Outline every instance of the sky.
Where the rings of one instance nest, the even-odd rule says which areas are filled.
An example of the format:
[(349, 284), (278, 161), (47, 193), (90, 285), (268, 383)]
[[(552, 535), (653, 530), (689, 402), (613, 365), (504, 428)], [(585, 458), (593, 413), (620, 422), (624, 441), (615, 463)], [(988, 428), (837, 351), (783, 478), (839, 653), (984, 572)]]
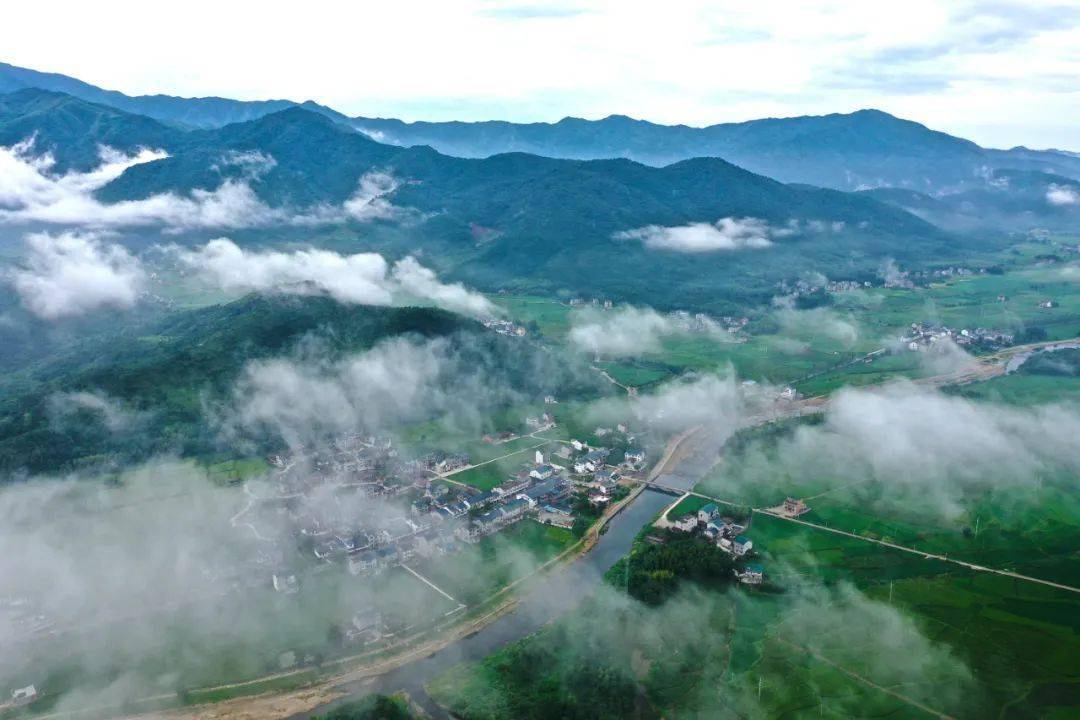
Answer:
[(242, 99), (312, 99), (351, 115), (440, 120), (554, 121), (568, 115), (596, 119), (614, 113), (670, 124), (702, 125), (762, 117), (845, 112), (872, 106), (993, 147), (1029, 146), (1080, 149), (1080, 0), (1058, 2), (995, 0), (905, 1), (773, 0), (767, 2), (670, 0), (659, 3), (629, 1), (500, 2), (481, 0), (346, 2), (323, 0), (248, 2), (190, 0), (177, 6), (126, 0), (97, 0), (93, 3), (18, 0), (5, 4), (5, 21), (0, 29), (0, 59), (12, 64), (65, 74), (130, 94), (217, 95)]

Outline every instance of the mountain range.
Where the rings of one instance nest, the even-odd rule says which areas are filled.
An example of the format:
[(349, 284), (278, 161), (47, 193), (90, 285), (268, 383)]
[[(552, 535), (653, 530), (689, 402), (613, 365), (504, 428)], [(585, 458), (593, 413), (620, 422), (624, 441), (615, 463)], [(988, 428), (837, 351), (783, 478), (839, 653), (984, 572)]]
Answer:
[(184, 128), (212, 128), (253, 119), (297, 105), (363, 131), (380, 142), (404, 146), (427, 145), (447, 155), (476, 158), (511, 152), (572, 159), (626, 158), (658, 167), (703, 155), (721, 157), (748, 170), (780, 180), (848, 190), (890, 186), (931, 193), (978, 185), (989, 172), (1002, 169), (1029, 170), (1080, 180), (1080, 159), (1073, 153), (1056, 150), (1036, 150), (1020, 147), (1004, 150), (982, 148), (976, 144), (873, 109), (844, 114), (764, 119), (699, 127), (661, 125), (616, 114), (596, 121), (569, 117), (554, 123), (466, 122), (404, 122), (397, 119), (350, 117), (315, 102), (298, 103), (286, 100), (243, 101), (220, 98), (182, 98), (164, 95), (132, 96), (99, 88), (66, 76), (39, 72), (0, 63), (0, 92), (37, 88), (57, 91)]
[[(99, 144), (130, 150), (148, 146), (168, 151), (169, 157), (131, 167), (96, 192), (99, 202), (116, 203), (170, 193), (177, 197), (218, 189), (227, 181), (245, 184), (263, 204), (298, 214), (346, 203), (371, 173), (396, 178), (397, 186), (382, 198), (400, 213), (400, 222), (369, 222), (351, 231), (365, 237), (364, 249), (378, 248), (393, 254), (420, 253), (439, 270), (484, 289), (586, 292), (670, 306), (677, 295), (685, 304), (720, 304), (749, 295), (766, 300), (775, 281), (805, 269), (843, 268), (846, 273), (872, 273), (886, 256), (910, 263), (957, 248), (960, 240), (907, 212), (866, 196), (801, 185), (784, 184), (716, 158), (695, 158), (659, 168), (624, 159), (580, 161), (511, 153), (475, 160), (444, 155), (426, 146), (402, 147), (380, 143), (342, 123), (298, 106), (214, 129), (187, 130), (57, 92), (25, 88), (0, 98), (0, 143), (7, 145), (34, 136), (36, 151), (52, 153), (58, 169), (90, 170)], [(732, 247), (727, 252), (699, 254), (657, 249), (625, 235), (641, 228), (694, 228), (716, 234), (709, 224), (724, 219), (752, 218), (768, 249)], [(293, 232), (297, 239), (317, 241), (323, 232), (342, 239), (341, 228), (322, 229), (303, 224)], [(256, 172), (236, 157), (263, 159), (265, 165)], [(353, 233), (342, 246), (360, 249)]]
[[(598, 296), (658, 306), (732, 310), (769, 301), (777, 282), (813, 271), (841, 278), (869, 279), (888, 258), (909, 267), (970, 259), (1002, 237), (1001, 230), (1075, 226), (1079, 209), (1078, 158), (1061, 152), (996, 151), (875, 111), (811, 118), (760, 121), (700, 129), (661, 126), (618, 117), (596, 122), (569, 120), (554, 124), (405, 124), (389, 120), (377, 128), (315, 104), (125, 96), (64, 77), (0, 65), (0, 113), (0, 146), (34, 139), (34, 151), (51, 153), (54, 173), (95, 169), (103, 145), (130, 153), (144, 147), (164, 150), (169, 156), (133, 166), (94, 192), (97, 202), (114, 203), (160, 197), (189, 198), (234, 184), (275, 212), (275, 227), (245, 232), (243, 225), (224, 225), (239, 242), (299, 241), (347, 251), (377, 250), (392, 256), (416, 254), (440, 273), (483, 289)], [(429, 146), (379, 142), (405, 127), (485, 138), (491, 150), (524, 132), (534, 150), (563, 148), (566, 154), (635, 155), (626, 148), (639, 147), (655, 164), (693, 152), (694, 156), (659, 166), (623, 157), (572, 160), (514, 151), (482, 157), (458, 157)], [(377, 200), (376, 212), (343, 222), (320, 223), (321, 213)], [(732, 163), (732, 157), (748, 168), (767, 164), (786, 183)], [(860, 185), (873, 174), (873, 187), (852, 193), (827, 187)], [(613, 127), (628, 141), (619, 151), (611, 143)], [(502, 128), (491, 135), (469, 133), (482, 128)]]

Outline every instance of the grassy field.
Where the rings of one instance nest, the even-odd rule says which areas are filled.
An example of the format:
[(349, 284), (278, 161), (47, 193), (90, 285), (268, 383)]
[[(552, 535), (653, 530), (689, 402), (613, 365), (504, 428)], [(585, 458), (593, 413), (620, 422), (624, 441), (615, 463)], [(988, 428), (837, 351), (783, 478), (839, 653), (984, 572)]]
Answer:
[[(769, 454), (746, 457), (731, 456), (697, 487), (697, 491), (756, 508), (776, 506), (787, 496), (804, 497), (811, 510), (803, 519), (838, 529), (1000, 569), (1007, 569), (1049, 580), (1080, 586), (1080, 507), (1070, 477), (1041, 477), (1038, 483), (990, 485), (952, 494), (946, 511), (939, 496), (905, 491), (901, 486), (893, 487), (814, 474), (792, 476), (780, 471), (768, 474)], [(687, 510), (702, 501), (688, 499)]]
[[(552, 626), (478, 663), (454, 667), (428, 687), (435, 698), (467, 720), (517, 717), (524, 698), (553, 697), (552, 713), (575, 698), (586, 704), (609, 690), (638, 697), (636, 716), (687, 719), (754, 717), (774, 718), (933, 717), (926, 709), (960, 718), (1017, 718), (1072, 717), (1080, 705), (1079, 597), (1066, 592), (994, 576), (975, 574), (960, 567), (807, 528), (767, 516), (755, 516), (751, 531), (771, 580), (784, 591), (777, 593), (688, 590), (652, 610), (601, 594)], [(589, 667), (591, 681), (575, 684), (580, 667)], [(530, 717), (558, 717), (539, 707)]]
[(546, 451), (549, 443), (533, 438), (525, 438), (530, 444), (523, 449), (512, 453), (505, 457), (501, 457), (451, 475), (447, 478), (459, 483), (464, 483), (483, 491), (488, 491), (499, 485), (516, 471), (532, 464), (537, 450)]
[(206, 470), (211, 480), (221, 483), (238, 482), (254, 477), (258, 477), (267, 473), (269, 466), (263, 458), (240, 458), (214, 463), (207, 466)]
[(855, 584), (870, 598), (892, 605), (911, 615), (933, 641), (946, 644), (971, 668), (986, 709), (1012, 708), (1003, 717), (1043, 717), (1059, 703), (1080, 709), (1080, 679), (1076, 672), (1080, 655), (1077, 619), (1080, 615), (1080, 595), (993, 575), (979, 574), (957, 566), (902, 553), (851, 538), (824, 533), (773, 518), (756, 515), (751, 532), (774, 581), (789, 588), (818, 582)]

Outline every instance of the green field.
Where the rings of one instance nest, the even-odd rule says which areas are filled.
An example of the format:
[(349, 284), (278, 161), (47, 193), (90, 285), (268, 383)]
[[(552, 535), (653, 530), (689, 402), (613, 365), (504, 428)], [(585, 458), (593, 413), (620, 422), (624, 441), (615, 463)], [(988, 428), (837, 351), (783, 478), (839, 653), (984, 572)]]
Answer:
[(504, 586), (532, 572), (538, 567), (575, 543), (569, 530), (548, 526), (532, 520), (523, 520), (499, 532), (489, 535), (451, 555), (412, 562), (412, 567), (458, 600), (470, 606), (480, 603)]
[(1001, 708), (1014, 704), (1005, 717), (1041, 717), (1060, 701), (1075, 709), (1080, 707), (1080, 679), (1075, 672), (1080, 655), (1080, 640), (1077, 635), (1080, 599), (1076, 594), (995, 575), (975, 573), (958, 566), (886, 549), (863, 541), (805, 528), (782, 520), (758, 515), (754, 521), (752, 534), (775, 581), (789, 587), (821, 581), (828, 583), (853, 583), (874, 599), (893, 605), (916, 618), (926, 634), (937, 642), (946, 643), (970, 666), (987, 708)]
[[(690, 371), (714, 371), (732, 367), (739, 376), (781, 384), (796, 384), (801, 393), (812, 395), (828, 393), (845, 384), (875, 384), (896, 376), (916, 377), (926, 373), (919, 355), (909, 353), (875, 358), (871, 363), (848, 364), (869, 352), (890, 345), (914, 322), (940, 323), (955, 328), (986, 328), (1018, 333), (1037, 326), (1052, 340), (1080, 336), (1080, 294), (1060, 266), (1043, 266), (1040, 259), (1049, 252), (1044, 244), (1021, 245), (994, 257), (1004, 273), (953, 277), (916, 289), (874, 288), (831, 294), (831, 304), (814, 310), (795, 311), (786, 315), (774, 309), (745, 308), (751, 320), (745, 342), (720, 342), (701, 335), (672, 335), (663, 339), (661, 351), (621, 360), (607, 360), (599, 365), (620, 383), (643, 388)], [(517, 321), (532, 325), (549, 342), (564, 344), (578, 310), (560, 302), (539, 297), (498, 296), (495, 300)], [(1056, 302), (1053, 308), (1038, 307), (1047, 298)]]
[(240, 458), (216, 463), (207, 466), (206, 471), (210, 478), (216, 482), (237, 482), (266, 474), (270, 467), (263, 458)]
[(537, 707), (529, 718), (571, 717), (575, 707), (596, 707), (599, 700), (618, 718), (616, 701), (635, 696), (634, 716), (676, 718), (929, 717), (926, 709), (960, 718), (1006, 717), (1011, 718), (1071, 717), (1080, 706), (1079, 597), (1071, 593), (990, 575), (759, 515), (750, 528), (771, 581), (782, 593), (700, 589), (689, 586), (656, 609), (648, 609), (602, 590), (581, 608), (550, 627), (475, 664), (456, 666), (427, 688), (437, 700), (466, 720), (521, 717), (525, 706)]
[(504, 446), (495, 446), (510, 454), (447, 476), (451, 480), (471, 486), (483, 491), (490, 490), (507, 480), (509, 476), (524, 466), (531, 466), (536, 450), (547, 451), (548, 443), (532, 438), (523, 438), (530, 442), (524, 449), (516, 451), (506, 450)]

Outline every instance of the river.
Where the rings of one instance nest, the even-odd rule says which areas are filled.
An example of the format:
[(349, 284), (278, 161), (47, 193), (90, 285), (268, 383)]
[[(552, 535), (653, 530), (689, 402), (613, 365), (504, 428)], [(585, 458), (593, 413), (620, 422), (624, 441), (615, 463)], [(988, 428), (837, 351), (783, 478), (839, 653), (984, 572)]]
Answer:
[(1050, 344), (1020, 353), (1014, 356), (1008, 360), (1005, 370), (1006, 374), (1010, 374), (1018, 369), (1029, 359), (1036, 354), (1066, 349), (1080, 349), (1080, 342), (1072, 341), (1062, 341), (1064, 342)]

